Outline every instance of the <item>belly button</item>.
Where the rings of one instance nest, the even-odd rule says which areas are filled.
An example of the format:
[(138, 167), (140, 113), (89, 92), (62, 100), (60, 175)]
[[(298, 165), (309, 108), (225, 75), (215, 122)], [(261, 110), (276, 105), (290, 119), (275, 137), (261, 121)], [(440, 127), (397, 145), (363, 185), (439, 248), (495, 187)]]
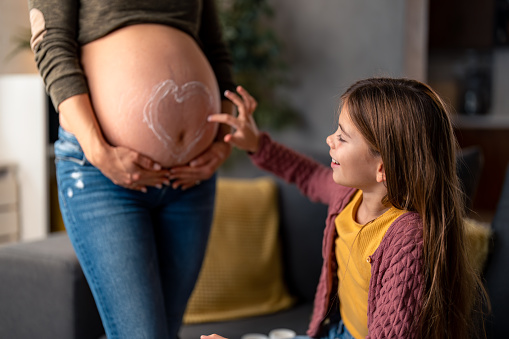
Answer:
[(184, 139), (185, 135), (186, 134), (182, 131), (181, 131), (178, 136), (177, 142), (180, 143), (182, 143)]

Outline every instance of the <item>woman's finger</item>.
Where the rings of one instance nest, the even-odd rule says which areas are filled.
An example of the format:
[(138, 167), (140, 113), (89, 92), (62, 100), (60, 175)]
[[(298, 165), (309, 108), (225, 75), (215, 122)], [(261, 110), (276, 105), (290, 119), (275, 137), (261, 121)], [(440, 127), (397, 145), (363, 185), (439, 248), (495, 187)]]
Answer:
[(174, 189), (178, 189), (179, 188), (183, 190), (186, 190), (193, 187), (198, 186), (203, 182), (201, 180), (189, 179), (183, 179), (181, 180), (177, 180), (172, 184), (172, 188)]
[(160, 188), (164, 185), (169, 185), (169, 178), (170, 172), (168, 171), (164, 173), (156, 172), (155, 173), (151, 171), (142, 170), (139, 179), (133, 179), (133, 184), (147, 186), (151, 186), (155, 187)]
[(139, 166), (147, 170), (151, 170), (156, 171), (161, 170), (161, 165), (155, 162), (151, 159), (145, 156), (140, 154), (140, 153), (135, 152), (133, 162), (137, 164)]
[(145, 193), (148, 191), (147, 187), (145, 186), (127, 186), (129, 187), (125, 187), (132, 190), (139, 191)]
[(172, 168), (171, 173), (169, 176), (169, 179), (172, 180), (184, 178), (196, 177), (198, 174), (198, 170), (189, 166), (185, 166), (185, 167)]

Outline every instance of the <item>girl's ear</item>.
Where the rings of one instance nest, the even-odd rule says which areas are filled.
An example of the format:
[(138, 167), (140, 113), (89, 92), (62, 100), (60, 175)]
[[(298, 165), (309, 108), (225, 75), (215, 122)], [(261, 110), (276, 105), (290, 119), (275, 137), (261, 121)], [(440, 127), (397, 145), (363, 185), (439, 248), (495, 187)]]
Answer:
[(376, 175), (376, 179), (378, 183), (385, 182), (386, 180), (385, 170), (382, 162), (381, 160), (378, 166)]

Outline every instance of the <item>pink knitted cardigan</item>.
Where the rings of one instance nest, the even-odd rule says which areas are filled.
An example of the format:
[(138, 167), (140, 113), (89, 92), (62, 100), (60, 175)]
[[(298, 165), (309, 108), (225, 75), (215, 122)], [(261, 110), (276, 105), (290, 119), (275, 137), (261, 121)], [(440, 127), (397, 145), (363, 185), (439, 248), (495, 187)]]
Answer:
[[(418, 336), (415, 326), (421, 309), (423, 289), (422, 256), (423, 252), (422, 241), (422, 221), (418, 214), (409, 212), (402, 215), (390, 226), (378, 248), (371, 257), (371, 277), (368, 294), (368, 338), (413, 338)], [(335, 225), (335, 219), (351, 199), (356, 190), (335, 184), (330, 169), (272, 140), (267, 133), (261, 133), (259, 151), (251, 156), (251, 160), (262, 169), (267, 170), (298, 186), (302, 193), (312, 200), (321, 202), (329, 205), (323, 241), (323, 264), (314, 302), (313, 315), (306, 335), (317, 338), (325, 332), (331, 312), (338, 312), (337, 308), (331, 311), (331, 301), (337, 294), (338, 279), (336, 274), (337, 266), (334, 251), (334, 241), (337, 236)]]

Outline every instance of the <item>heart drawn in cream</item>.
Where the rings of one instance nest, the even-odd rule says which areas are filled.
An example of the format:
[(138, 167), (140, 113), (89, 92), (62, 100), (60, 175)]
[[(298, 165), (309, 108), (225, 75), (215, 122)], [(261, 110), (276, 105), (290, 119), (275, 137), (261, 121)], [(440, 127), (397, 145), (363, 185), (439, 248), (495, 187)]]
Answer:
[(206, 120), (202, 122), (201, 126), (197, 126), (195, 134), (192, 137), (192, 141), (184, 147), (178, 145), (172, 137), (166, 133), (159, 121), (159, 106), (165, 99), (173, 97), (176, 103), (184, 103), (185, 101), (199, 97), (207, 103), (210, 110), (213, 106), (213, 97), (207, 87), (202, 83), (198, 81), (190, 81), (179, 87), (173, 80), (166, 80), (154, 86), (148, 101), (144, 107), (143, 113), (144, 121), (157, 138), (173, 153), (180, 156), (185, 156), (186, 152), (191, 148), (199, 141), (202, 134), (202, 130), (208, 122)]

